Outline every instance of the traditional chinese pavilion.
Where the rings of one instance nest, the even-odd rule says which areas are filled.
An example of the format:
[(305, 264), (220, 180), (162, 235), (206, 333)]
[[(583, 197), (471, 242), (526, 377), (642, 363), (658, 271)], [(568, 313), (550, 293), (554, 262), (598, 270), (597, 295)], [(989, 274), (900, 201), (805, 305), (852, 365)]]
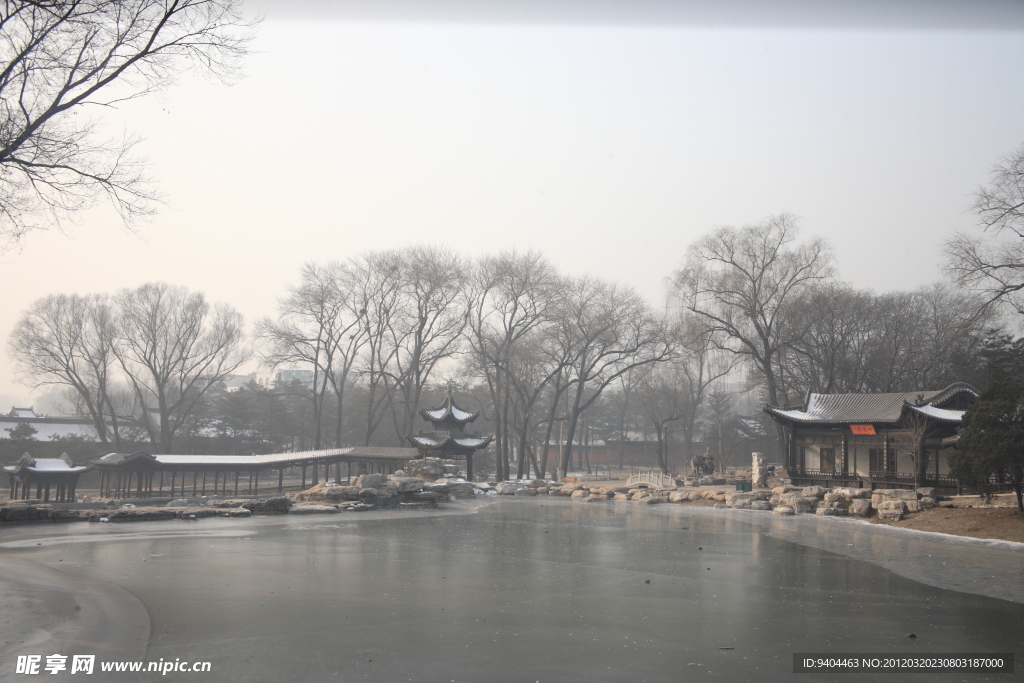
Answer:
[(59, 502), (71, 502), (75, 500), (75, 491), (80, 474), (92, 469), (88, 466), (76, 466), (66, 453), (57, 458), (33, 458), (30, 454), (26, 453), (15, 463), (2, 469), (8, 474), (10, 482), (10, 491), (9, 496), (11, 500), (23, 500), (31, 498), (32, 487), (35, 486), (35, 498), (50, 501), (52, 487), (55, 500)]
[(434, 425), (431, 432), (407, 436), (409, 442), (418, 449), (422, 457), (435, 457), (453, 459), (465, 459), (466, 465), (467, 479), (473, 480), (472, 457), (475, 452), (488, 446), (494, 438), (489, 436), (484, 437), (464, 432), (465, 426), (479, 417), (479, 411), (471, 413), (461, 409), (454, 403), (450, 389), (446, 401), (438, 408), (419, 410), (420, 417)]

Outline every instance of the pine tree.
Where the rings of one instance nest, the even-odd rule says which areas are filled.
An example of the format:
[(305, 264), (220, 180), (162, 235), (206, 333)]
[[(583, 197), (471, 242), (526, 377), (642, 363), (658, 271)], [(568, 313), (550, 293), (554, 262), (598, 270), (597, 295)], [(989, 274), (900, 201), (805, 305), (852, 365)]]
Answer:
[(987, 386), (978, 401), (968, 409), (963, 421), (964, 427), (956, 450), (949, 457), (951, 474), (962, 482), (974, 487), (983, 495), (991, 495), (993, 488), (992, 478), (1008, 479), (1013, 486), (1019, 511), (1024, 512), (1022, 500), (1022, 484), (1024, 480), (1024, 388), (1020, 381), (993, 363), (989, 366)]

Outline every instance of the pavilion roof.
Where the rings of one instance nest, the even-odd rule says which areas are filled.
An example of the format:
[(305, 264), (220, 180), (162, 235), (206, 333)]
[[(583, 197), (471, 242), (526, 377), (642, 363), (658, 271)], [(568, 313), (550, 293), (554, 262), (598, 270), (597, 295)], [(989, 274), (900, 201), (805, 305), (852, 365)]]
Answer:
[(765, 411), (778, 421), (786, 423), (821, 424), (898, 423), (908, 410), (942, 422), (959, 423), (965, 411), (945, 409), (941, 406), (962, 393), (968, 393), (976, 397), (980, 394), (975, 388), (965, 383), (957, 383), (939, 390), (887, 393), (861, 393), (831, 394), (809, 393), (803, 406), (778, 407), (766, 406)]
[(454, 422), (460, 424), (465, 424), (474, 421), (479, 415), (479, 411), (475, 412), (469, 412), (461, 409), (454, 402), (450, 390), (445, 401), (440, 407), (420, 410), (419, 413), (424, 420), (434, 423), (445, 422)]
[(82, 473), (92, 468), (88, 466), (76, 466), (67, 454), (63, 454), (58, 458), (34, 458), (26, 452), (17, 462), (4, 467), (4, 471), (11, 474), (32, 473), (58, 473), (69, 474)]

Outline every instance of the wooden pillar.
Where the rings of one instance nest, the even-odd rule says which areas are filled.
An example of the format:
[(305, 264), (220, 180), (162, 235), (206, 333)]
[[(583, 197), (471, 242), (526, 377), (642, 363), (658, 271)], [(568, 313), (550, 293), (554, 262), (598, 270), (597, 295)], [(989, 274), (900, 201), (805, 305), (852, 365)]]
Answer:
[(311, 485), (316, 486), (319, 482), (319, 463), (313, 461), (312, 466), (312, 480)]
[(472, 458), (474, 454), (470, 453), (466, 455), (467, 471), (467, 481), (473, 481)]
[(205, 495), (206, 491), (206, 472), (204, 469), (202, 477), (202, 494)]
[(197, 486), (198, 472), (197, 470), (193, 470), (193, 497), (196, 495), (197, 491)]
[(306, 464), (304, 464), (300, 467), (302, 467), (302, 483), (301, 487), (304, 491), (306, 487)]
[(50, 498), (50, 484), (48, 481), (45, 485), (44, 494), (44, 502), (48, 502)]
[(218, 487), (220, 478), (219, 476), (219, 472), (215, 470), (215, 479), (213, 489), (214, 496), (218, 493)]
[(352, 462), (350, 459), (347, 463), (348, 483), (350, 486), (352, 483)]
[(284, 468), (279, 468), (278, 489), (279, 493), (283, 492), (283, 478)]
[(340, 485), (341, 481), (340, 482), (341, 476), (341, 462), (337, 460), (334, 464), (335, 468), (335, 484)]
[(159, 493), (162, 498), (162, 496), (164, 483), (164, 473), (162, 469), (159, 473)]
[(236, 469), (234, 480), (234, 496), (238, 495), (239, 473)]
[(260, 471), (258, 469), (254, 471), (253, 484), (253, 496), (258, 495), (258, 480)]
[(175, 491), (175, 486), (176, 472), (172, 468), (171, 473), (172, 475), (170, 489), (171, 487), (170, 495), (173, 499)]

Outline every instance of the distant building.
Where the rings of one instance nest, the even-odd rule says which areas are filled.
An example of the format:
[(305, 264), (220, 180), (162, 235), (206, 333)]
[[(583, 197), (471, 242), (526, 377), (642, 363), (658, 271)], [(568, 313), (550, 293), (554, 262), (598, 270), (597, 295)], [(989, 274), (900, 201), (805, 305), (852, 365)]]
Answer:
[(33, 407), (13, 407), (7, 415), (0, 415), (0, 439), (9, 439), (11, 431), (21, 424), (27, 424), (35, 430), (31, 438), (37, 441), (48, 441), (55, 438), (78, 437), (90, 440), (96, 440), (97, 436), (96, 431), (91, 421), (87, 418), (69, 417), (49, 417), (36, 414)]
[(276, 382), (283, 384), (289, 384), (296, 381), (305, 386), (313, 386), (314, 374), (312, 370), (302, 369), (284, 369), (278, 371), (276, 375)]

